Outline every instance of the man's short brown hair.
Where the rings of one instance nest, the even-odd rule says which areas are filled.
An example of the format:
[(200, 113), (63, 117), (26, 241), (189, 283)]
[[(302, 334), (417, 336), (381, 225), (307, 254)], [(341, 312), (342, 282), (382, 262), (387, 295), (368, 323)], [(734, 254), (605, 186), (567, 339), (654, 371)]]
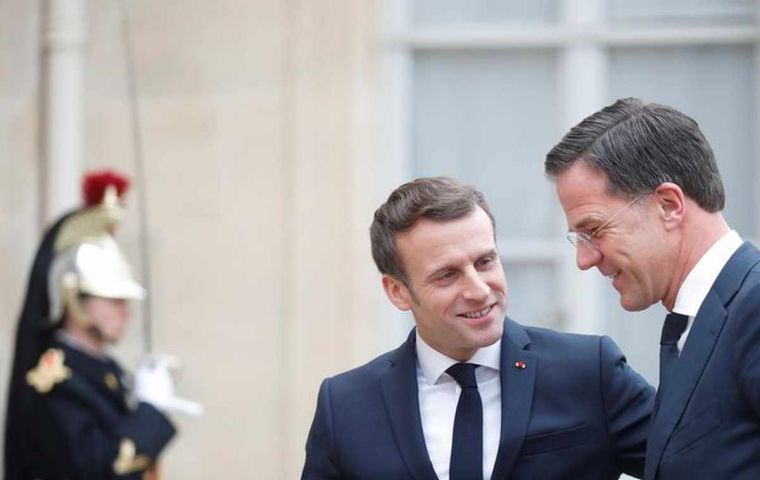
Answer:
[(422, 177), (401, 185), (392, 192), (385, 203), (376, 210), (370, 230), (372, 256), (380, 272), (398, 279), (408, 286), (408, 280), (395, 244), (396, 235), (411, 230), (415, 223), (421, 218), (442, 222), (463, 218), (474, 211), (476, 207), (482, 208), (491, 220), (495, 236), (495, 221), (483, 194), (470, 186), (463, 185), (449, 177)]

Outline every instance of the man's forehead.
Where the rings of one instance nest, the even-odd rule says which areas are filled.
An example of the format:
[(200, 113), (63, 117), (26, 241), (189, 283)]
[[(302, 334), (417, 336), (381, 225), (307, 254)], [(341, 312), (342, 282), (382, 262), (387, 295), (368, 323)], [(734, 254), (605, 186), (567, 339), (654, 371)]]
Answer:
[(613, 205), (620, 201), (627, 201), (625, 195), (617, 195), (610, 192), (608, 176), (599, 169), (587, 166), (584, 162), (579, 161), (556, 177), (556, 193), (563, 208), (566, 213), (588, 207)]
[(464, 253), (473, 250), (489, 250), (495, 248), (493, 236), (493, 229), (489, 216), (479, 209), (464, 217), (455, 220), (439, 221), (427, 219), (419, 219), (411, 229), (396, 236), (396, 246), (405, 263), (415, 261), (413, 257), (429, 259), (440, 258), (453, 255), (459, 252)]
[(407, 239), (412, 237), (424, 235), (430, 232), (437, 231), (446, 232), (452, 235), (461, 232), (471, 230), (480, 230), (486, 222), (492, 230), (492, 227), (490, 219), (483, 209), (476, 205), (471, 211), (457, 218), (442, 220), (429, 218), (422, 216), (416, 220), (412, 227), (403, 232), (396, 234), (396, 239)]
[(556, 177), (556, 186), (558, 194), (565, 197), (573, 196), (604, 195), (609, 194), (608, 189), (608, 177), (602, 170), (589, 166), (585, 161), (577, 161)]

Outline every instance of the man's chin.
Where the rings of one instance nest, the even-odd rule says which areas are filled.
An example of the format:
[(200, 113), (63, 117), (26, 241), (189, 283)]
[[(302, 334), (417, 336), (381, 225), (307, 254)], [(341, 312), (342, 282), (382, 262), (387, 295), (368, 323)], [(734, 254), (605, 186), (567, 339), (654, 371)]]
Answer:
[(481, 348), (486, 347), (492, 345), (502, 338), (503, 332), (503, 317), (499, 317), (493, 321), (489, 329), (485, 333), (484, 331), (479, 343)]
[(623, 309), (629, 312), (636, 312), (644, 310), (650, 306), (650, 304), (646, 304), (636, 299), (627, 298), (627, 297), (621, 294), (620, 300), (620, 304)]
[(122, 337), (123, 332), (101, 332), (101, 338), (103, 343), (111, 345), (118, 343)]
[(500, 332), (499, 334), (494, 336), (486, 341), (481, 347), (481, 348), (490, 346), (494, 344), (499, 340), (501, 339), (502, 335)]
[(492, 311), (489, 315), (492, 319), (492, 328), (497, 329), (500, 337), (503, 330), (503, 326), (506, 315), (505, 309), (500, 306), (495, 306)]

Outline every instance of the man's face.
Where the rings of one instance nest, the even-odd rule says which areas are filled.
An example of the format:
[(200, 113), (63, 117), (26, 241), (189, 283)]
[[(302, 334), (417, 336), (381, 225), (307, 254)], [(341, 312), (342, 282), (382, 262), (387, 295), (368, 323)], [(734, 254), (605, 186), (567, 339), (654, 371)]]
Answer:
[(619, 292), (621, 306), (627, 311), (640, 311), (664, 299), (672, 282), (676, 256), (669, 254), (674, 246), (659, 218), (657, 201), (648, 195), (629, 208), (621, 211), (629, 202), (629, 198), (612, 195), (607, 192), (607, 177), (602, 171), (590, 167), (580, 159), (557, 177), (556, 191), (566, 216), (569, 230), (589, 234), (604, 224), (593, 240), (596, 248), (590, 248), (582, 244), (577, 245), (577, 264), (582, 271), (596, 266), (601, 274), (610, 279), (614, 288)]
[(92, 323), (106, 343), (113, 343), (118, 341), (122, 336), (130, 318), (130, 310), (128, 300), (120, 299), (113, 299), (94, 296), (89, 296), (84, 299), (82, 303), (82, 307), (87, 317)]
[(493, 228), (490, 219), (479, 206), (473, 212), (457, 220), (438, 222), (423, 218), (417, 221), (411, 230), (396, 237), (396, 247), (408, 278), (409, 288), (398, 280), (387, 275), (383, 277), (383, 284), (390, 299), (401, 310), (411, 310), (416, 322), (418, 333), (428, 344), (443, 354), (460, 361), (469, 360), (478, 348), (493, 344), (501, 338), (506, 305), (506, 282), (495, 244)]

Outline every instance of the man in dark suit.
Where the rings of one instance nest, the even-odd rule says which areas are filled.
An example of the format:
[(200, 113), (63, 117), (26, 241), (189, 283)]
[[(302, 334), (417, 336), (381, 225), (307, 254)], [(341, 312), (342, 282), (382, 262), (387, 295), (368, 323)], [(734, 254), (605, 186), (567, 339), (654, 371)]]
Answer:
[(669, 311), (661, 336), (660, 384), (647, 451), (645, 475), (646, 479), (759, 479), (760, 471), (760, 252), (731, 229), (721, 213), (725, 202), (724, 189), (712, 150), (695, 121), (673, 108), (632, 98), (622, 99), (581, 121), (546, 155), (545, 172), (556, 180), (557, 194), (565, 212), (570, 232), (567, 237), (576, 245), (578, 266), (583, 270), (594, 267), (611, 280), (624, 309), (636, 312), (660, 301)]
[(482, 194), (449, 178), (421, 178), (398, 187), (375, 213), (371, 231), (373, 257), (382, 275), (382, 284), (390, 301), (399, 309), (412, 312), (416, 326), (403, 345), (361, 367), (324, 380), (308, 440), (302, 479), (422, 480), (531, 479), (614, 479), (624, 472), (640, 476), (643, 472), (645, 444), (654, 390), (630, 368), (614, 343), (609, 338), (566, 334), (538, 328), (524, 327), (505, 317), (507, 286), (495, 243), (494, 219)]

